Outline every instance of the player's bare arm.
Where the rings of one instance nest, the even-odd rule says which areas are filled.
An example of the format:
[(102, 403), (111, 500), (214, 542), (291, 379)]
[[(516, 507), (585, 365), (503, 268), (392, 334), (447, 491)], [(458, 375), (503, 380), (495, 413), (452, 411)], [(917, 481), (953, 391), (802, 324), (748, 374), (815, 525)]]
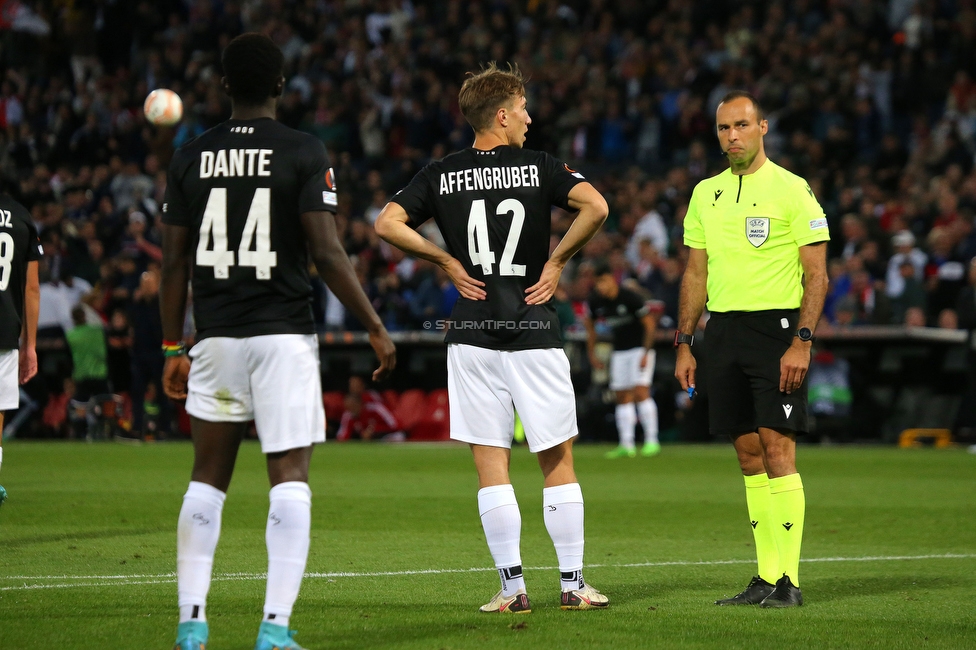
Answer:
[(32, 260), (27, 266), (26, 281), (24, 299), (24, 316), (21, 335), (21, 343), (19, 355), (19, 384), (25, 384), (37, 374), (36, 337), (39, 309), (39, 300), (40, 296), (38, 272), (38, 262)]
[(645, 368), (647, 363), (647, 352), (653, 350), (656, 336), (657, 322), (657, 316), (653, 313), (644, 314), (641, 319), (644, 330), (643, 346), (645, 353), (641, 359), (640, 366), (641, 369)]
[[(182, 337), (188, 291), (190, 255), (188, 248), (189, 240), (189, 228), (164, 223), (161, 227), (163, 257), (161, 267), (160, 308), (163, 337), (164, 341), (180, 341)], [(187, 395), (187, 381), (190, 363), (186, 355), (166, 357), (163, 374), (163, 389), (167, 396), (175, 400), (185, 400)]]
[[(707, 297), (707, 263), (708, 259), (706, 250), (689, 248), (689, 257), (680, 290), (678, 327), (681, 332), (690, 334), (694, 332), (703, 311)], [(695, 386), (695, 374), (697, 363), (688, 345), (682, 344), (677, 347), (675, 375), (684, 390)]]
[(568, 262), (600, 229), (608, 216), (609, 210), (606, 200), (590, 183), (583, 182), (573, 186), (568, 195), (568, 204), (571, 209), (577, 211), (577, 215), (573, 223), (549, 258), (537, 283), (526, 289), (526, 303), (534, 305), (548, 302), (556, 290), (563, 270)]
[(599, 370), (604, 368), (604, 364), (595, 356), (595, 346), (597, 338), (595, 327), (592, 318), (588, 316), (585, 317), (584, 323), (587, 333), (587, 353), (592, 367)]
[(302, 212), (301, 221), (309, 243), (310, 252), (320, 275), (342, 304), (357, 317), (367, 330), (370, 342), (381, 365), (372, 375), (373, 381), (380, 381), (392, 372), (396, 364), (396, 349), (382, 322), (363, 291), (349, 258), (339, 240), (333, 215), (326, 211)]
[(469, 276), (460, 261), (421, 235), (408, 225), (409, 217), (403, 207), (394, 202), (389, 202), (380, 213), (375, 224), (376, 233), (384, 240), (408, 254), (435, 263), (446, 272), (462, 297), (472, 300), (484, 300), (487, 295), (484, 290), (484, 283)]
[[(814, 331), (821, 315), (828, 286), (828, 278), (826, 260), (826, 245), (824, 241), (798, 248), (804, 274), (804, 285), (799, 317), (798, 328), (807, 328)], [(788, 394), (799, 388), (809, 368), (811, 356), (812, 341), (803, 341), (795, 336), (792, 344), (781, 359), (780, 390)]]

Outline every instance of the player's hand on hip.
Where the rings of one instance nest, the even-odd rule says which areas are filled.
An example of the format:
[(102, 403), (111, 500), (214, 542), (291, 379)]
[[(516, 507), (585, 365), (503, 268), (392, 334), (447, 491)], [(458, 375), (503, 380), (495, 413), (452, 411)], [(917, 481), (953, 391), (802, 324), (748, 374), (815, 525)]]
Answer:
[(780, 391), (789, 394), (799, 389), (808, 370), (811, 358), (811, 345), (794, 338), (794, 342), (781, 358), (780, 367), (781, 371), (780, 384)]
[(462, 297), (472, 300), (484, 300), (488, 294), (482, 289), (486, 284), (469, 276), (460, 261), (453, 257), (446, 266), (442, 267), (449, 277), (459, 292)]
[(21, 348), (19, 355), (19, 384), (25, 384), (38, 373), (36, 350), (32, 347), (25, 346)]
[(559, 281), (564, 267), (555, 263), (550, 260), (544, 266), (540, 279), (537, 283), (525, 290), (526, 295), (526, 303), (531, 305), (544, 304), (550, 300), (558, 287)]
[(163, 389), (165, 394), (170, 398), (174, 400), (185, 400), (187, 396), (187, 384), (190, 365), (189, 358), (185, 355), (166, 357), (163, 373)]
[(697, 365), (696, 359), (687, 346), (679, 345), (677, 349), (677, 355), (675, 369), (675, 376), (678, 380), (683, 390), (687, 391), (689, 387), (694, 387), (696, 384), (695, 376)]
[(380, 381), (388, 376), (394, 369), (396, 365), (396, 348), (385, 328), (369, 334), (369, 341), (380, 362), (380, 367), (373, 372), (372, 377), (373, 381)]

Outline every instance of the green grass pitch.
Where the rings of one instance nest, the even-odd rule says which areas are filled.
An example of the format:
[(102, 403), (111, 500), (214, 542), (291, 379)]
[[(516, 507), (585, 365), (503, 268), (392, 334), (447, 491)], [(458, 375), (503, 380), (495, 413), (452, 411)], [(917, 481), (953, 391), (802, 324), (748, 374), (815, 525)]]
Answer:
[[(807, 604), (798, 609), (718, 608), (711, 601), (741, 589), (756, 571), (742, 485), (731, 446), (666, 446), (659, 458), (606, 461), (603, 446), (578, 446), (577, 468), (586, 501), (586, 579), (612, 598), (608, 611), (564, 612), (558, 608), (558, 573), (541, 514), (541, 476), (533, 458), (523, 447), (513, 452), (512, 473), (523, 516), (523, 563), (534, 612), (519, 617), (483, 615), (476, 610), (499, 589), (478, 519), (475, 475), (467, 448), (456, 446), (328, 444), (316, 450), (312, 465), (313, 529), (307, 576), (291, 623), (307, 648), (615, 648), (976, 648), (976, 457), (959, 450), (801, 447), (798, 455), (807, 497), (806, 527), (800, 579)], [(176, 624), (175, 525), (191, 462), (191, 446), (177, 443), (139, 446), (12, 442), (7, 445), (1, 481), (11, 496), (0, 512), (0, 648), (6, 650), (100, 648), (143, 650), (171, 648)], [(263, 603), (266, 562), (264, 538), (268, 486), (258, 446), (244, 445), (226, 505), (208, 609), (212, 650), (252, 649)]]

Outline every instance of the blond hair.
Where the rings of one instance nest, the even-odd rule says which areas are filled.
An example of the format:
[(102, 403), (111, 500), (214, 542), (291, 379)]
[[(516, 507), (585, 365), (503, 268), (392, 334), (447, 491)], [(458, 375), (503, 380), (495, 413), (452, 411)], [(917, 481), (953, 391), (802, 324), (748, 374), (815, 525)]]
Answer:
[(470, 75), (464, 82), (459, 93), (459, 108), (473, 129), (479, 133), (489, 130), (492, 126), (494, 117), (498, 110), (518, 98), (525, 97), (525, 80), (517, 66), (509, 64), (507, 72), (497, 67), (496, 62), (490, 62), (479, 74), (467, 73)]

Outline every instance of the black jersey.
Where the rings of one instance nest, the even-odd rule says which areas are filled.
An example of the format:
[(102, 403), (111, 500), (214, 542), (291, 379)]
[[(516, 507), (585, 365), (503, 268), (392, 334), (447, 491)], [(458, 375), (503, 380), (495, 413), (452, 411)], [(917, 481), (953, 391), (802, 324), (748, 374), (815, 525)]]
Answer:
[(289, 128), (269, 118), (243, 121), (230, 119), (187, 143), (176, 152), (170, 166), (163, 215), (163, 223), (190, 228), (194, 258), (192, 284), (195, 321), (200, 339), (213, 336), (240, 337), (273, 334), (306, 334), (314, 332), (306, 237), (300, 221), (301, 213), (337, 209), (335, 181), (323, 144), (312, 136)]
[(39, 260), (43, 253), (38, 238), (36, 229), (27, 210), (8, 196), (0, 196), (0, 350), (18, 349), (22, 325), (28, 262)]
[(500, 146), (488, 151), (469, 148), (427, 165), (392, 200), (404, 208), (414, 228), (433, 217), (445, 239), (447, 251), (461, 262), (469, 276), (485, 283), (486, 299), (481, 301), (459, 298), (453, 310), (446, 342), (468, 344), (486, 348), (510, 350), (561, 347), (561, 334), (555, 309), (551, 302), (541, 305), (526, 305), (526, 289), (538, 282), (550, 252), (551, 209), (553, 205), (568, 209), (568, 194), (573, 187), (584, 180), (583, 176), (546, 153), (506, 146)]
[(651, 312), (651, 307), (648, 301), (636, 293), (624, 287), (620, 287), (616, 298), (612, 300), (605, 298), (595, 291), (588, 300), (588, 305), (593, 319), (603, 322), (612, 329), (613, 346), (615, 351), (627, 350), (643, 346), (644, 338), (644, 330), (642, 319), (645, 315)]

